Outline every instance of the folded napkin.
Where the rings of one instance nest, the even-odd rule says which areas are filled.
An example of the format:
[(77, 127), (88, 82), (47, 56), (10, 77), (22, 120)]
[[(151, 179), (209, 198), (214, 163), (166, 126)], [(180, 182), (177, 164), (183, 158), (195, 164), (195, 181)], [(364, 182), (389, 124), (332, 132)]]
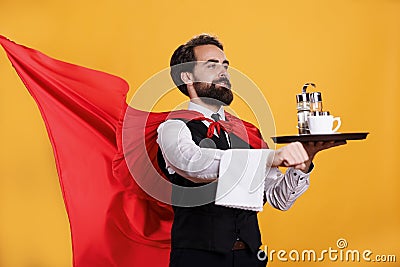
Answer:
[(271, 160), (273, 156), (273, 150), (267, 149), (256, 149), (252, 150), (244, 149), (230, 149), (225, 152), (221, 158), (215, 204), (235, 208), (257, 211), (261, 211), (263, 208), (263, 200), (264, 186), (266, 173), (269, 168)]

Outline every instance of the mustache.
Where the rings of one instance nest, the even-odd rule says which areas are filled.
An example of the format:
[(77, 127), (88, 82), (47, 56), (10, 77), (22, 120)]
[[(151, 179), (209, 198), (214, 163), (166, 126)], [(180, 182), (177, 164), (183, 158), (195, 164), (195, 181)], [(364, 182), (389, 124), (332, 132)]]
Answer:
[(227, 86), (229, 90), (231, 88), (231, 84), (229, 80), (230, 79), (225, 78), (227, 77), (222, 77), (220, 78), (219, 78), (213, 81), (212, 84), (216, 85), (214, 84), (225, 83)]

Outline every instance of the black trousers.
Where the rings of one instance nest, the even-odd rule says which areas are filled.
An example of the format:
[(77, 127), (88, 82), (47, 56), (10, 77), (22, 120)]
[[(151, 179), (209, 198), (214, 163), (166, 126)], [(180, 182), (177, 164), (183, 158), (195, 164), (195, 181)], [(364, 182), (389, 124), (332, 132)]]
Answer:
[(267, 264), (267, 258), (265, 253), (261, 251), (262, 252), (253, 253), (248, 249), (237, 250), (231, 251), (225, 254), (215, 252), (211, 251), (192, 249), (172, 249), (170, 255), (170, 262), (169, 267), (265, 267)]

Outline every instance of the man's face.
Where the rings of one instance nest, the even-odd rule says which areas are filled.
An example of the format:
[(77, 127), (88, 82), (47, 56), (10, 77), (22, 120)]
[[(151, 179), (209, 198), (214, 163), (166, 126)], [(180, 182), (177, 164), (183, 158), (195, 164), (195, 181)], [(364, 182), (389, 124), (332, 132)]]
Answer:
[(231, 84), (229, 78), (228, 70), (229, 62), (221, 49), (214, 45), (202, 45), (194, 48), (194, 51), (196, 59), (196, 64), (193, 71), (194, 84), (193, 84), (198, 96), (201, 97), (204, 102), (216, 105), (229, 105), (233, 99), (233, 95), (231, 90)]

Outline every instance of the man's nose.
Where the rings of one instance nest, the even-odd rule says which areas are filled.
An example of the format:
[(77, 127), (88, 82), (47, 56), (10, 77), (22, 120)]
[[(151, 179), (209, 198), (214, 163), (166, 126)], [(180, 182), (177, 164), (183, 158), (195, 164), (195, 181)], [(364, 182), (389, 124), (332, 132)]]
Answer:
[(220, 77), (224, 77), (229, 79), (229, 74), (226, 68), (224, 67), (226, 66), (221, 65), (220, 68), (218, 76)]

